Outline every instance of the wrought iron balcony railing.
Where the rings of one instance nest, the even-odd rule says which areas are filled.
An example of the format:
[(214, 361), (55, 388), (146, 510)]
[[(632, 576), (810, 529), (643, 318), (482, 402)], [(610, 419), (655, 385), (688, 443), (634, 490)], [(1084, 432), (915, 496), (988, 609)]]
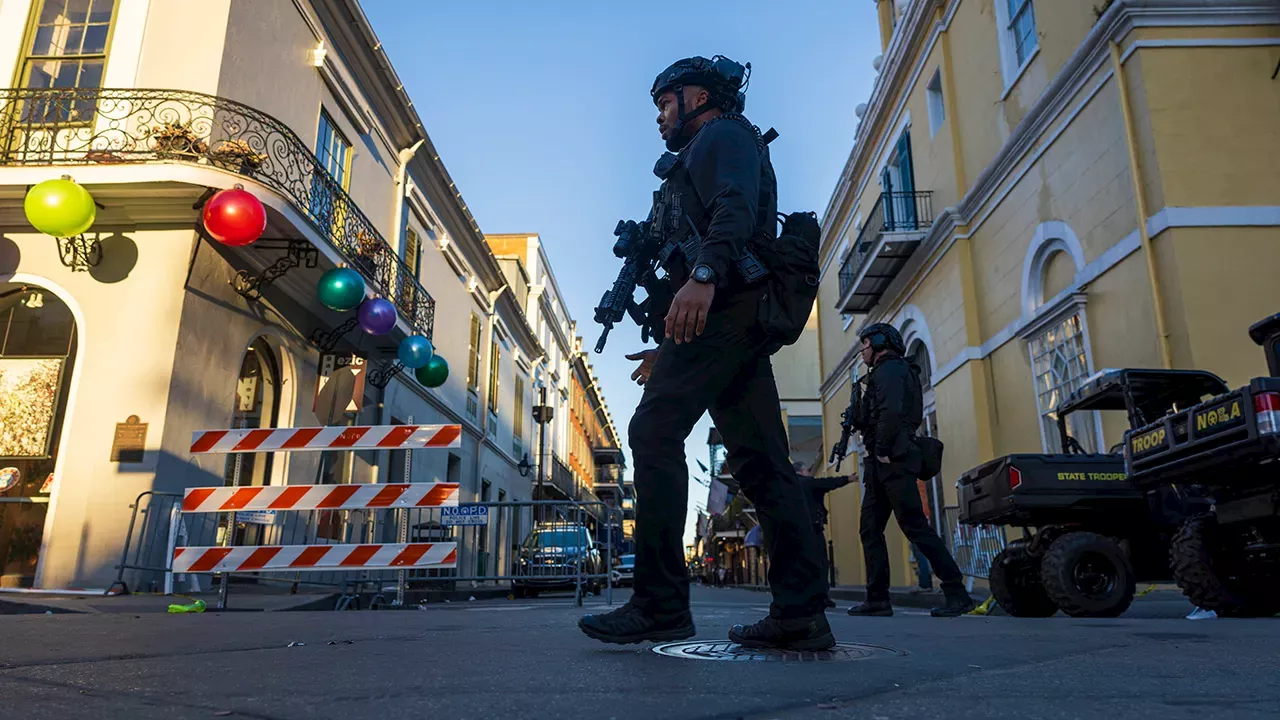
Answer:
[(839, 277), (841, 297), (845, 296), (857, 277), (857, 273), (874, 250), (876, 242), (886, 233), (923, 231), (929, 228), (933, 221), (931, 191), (915, 191), (911, 192), (882, 192), (863, 226), (853, 247), (842, 263)]
[(190, 91), (142, 89), (0, 89), (0, 165), (79, 165), (178, 161), (220, 168), (259, 182), (286, 197), (319, 233), (335, 247), (352, 268), (361, 272), (376, 291), (394, 303), (412, 328), (428, 338), (432, 337), (435, 303), (397, 253), (303, 141), (288, 126), (268, 114), (232, 100)]

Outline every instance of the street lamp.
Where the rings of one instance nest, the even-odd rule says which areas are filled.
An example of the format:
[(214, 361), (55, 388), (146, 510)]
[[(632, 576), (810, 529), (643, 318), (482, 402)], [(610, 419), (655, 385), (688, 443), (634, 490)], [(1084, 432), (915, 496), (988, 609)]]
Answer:
[(517, 466), (517, 468), (521, 477), (528, 477), (533, 467), (529, 459), (528, 453), (526, 452)]

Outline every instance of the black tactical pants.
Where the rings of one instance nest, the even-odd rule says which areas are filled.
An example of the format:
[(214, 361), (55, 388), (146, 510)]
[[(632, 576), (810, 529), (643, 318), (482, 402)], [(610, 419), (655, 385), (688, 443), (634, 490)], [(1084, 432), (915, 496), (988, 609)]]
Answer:
[(692, 342), (679, 345), (665, 339), (629, 428), (637, 497), (636, 520), (636, 555), (633, 602), (650, 612), (671, 612), (689, 607), (689, 587), (683, 545), (688, 496), (688, 478), (684, 442), (704, 412), (709, 412), (727, 447), (726, 465), (757, 510), (770, 559), (769, 580), (773, 593), (771, 614), (782, 619), (823, 613), (827, 587), (823, 575), (823, 548), (811, 522), (809, 503), (791, 464), (786, 434), (782, 423), (778, 394), (769, 358), (760, 351), (764, 343), (756, 326), (756, 298), (749, 294), (710, 314), (704, 333)]
[(965, 594), (962, 575), (955, 561), (942, 540), (929, 524), (924, 512), (915, 478), (904, 472), (894, 472), (894, 466), (882, 464), (871, 458), (867, 458), (867, 463), (876, 463), (873, 473), (863, 487), (864, 493), (861, 513), (860, 532), (867, 572), (867, 600), (889, 602), (890, 564), (884, 532), (890, 516), (894, 515), (903, 534), (920, 549), (941, 581), (941, 588), (948, 597)]

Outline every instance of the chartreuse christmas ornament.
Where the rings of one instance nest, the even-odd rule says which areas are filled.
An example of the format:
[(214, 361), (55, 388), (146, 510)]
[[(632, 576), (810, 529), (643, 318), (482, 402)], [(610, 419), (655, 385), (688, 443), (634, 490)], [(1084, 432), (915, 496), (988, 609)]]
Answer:
[(441, 355), (433, 355), (430, 361), (424, 366), (415, 370), (415, 376), (422, 385), (429, 388), (437, 388), (444, 384), (448, 378), (449, 370), (446, 360)]
[(405, 338), (400, 344), (398, 350), (398, 358), (405, 367), (416, 370), (425, 366), (429, 363), (434, 353), (433, 346), (427, 338), (415, 335)]
[(46, 180), (32, 187), (24, 201), (24, 209), (27, 220), (40, 232), (59, 238), (73, 237), (85, 233), (92, 225), (96, 217), (96, 206), (90, 193), (67, 176), (58, 179)]
[(352, 310), (359, 306), (364, 301), (365, 293), (365, 283), (360, 274), (349, 268), (342, 267), (332, 269), (323, 274), (318, 284), (318, 297), (321, 303), (332, 310), (343, 312)]

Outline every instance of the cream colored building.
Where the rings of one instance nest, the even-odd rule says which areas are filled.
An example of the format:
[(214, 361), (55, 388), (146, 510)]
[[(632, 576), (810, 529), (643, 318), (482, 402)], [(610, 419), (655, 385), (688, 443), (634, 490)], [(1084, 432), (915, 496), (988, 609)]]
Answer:
[[(928, 374), (926, 429), (946, 442), (943, 474), (929, 485), (935, 519), (956, 503), (955, 480), (963, 471), (991, 458), (1015, 452), (1055, 451), (1052, 408), (1098, 369), (1129, 366), (1199, 368), (1216, 372), (1234, 385), (1266, 372), (1263, 357), (1245, 335), (1248, 325), (1280, 309), (1275, 272), (1280, 266), (1280, 98), (1275, 72), (1280, 64), (1280, 6), (1271, 0), (1112, 0), (880, 0), (876, 4), (884, 44), (873, 95), (860, 109), (856, 141), (824, 216), (820, 311), (822, 391), (826, 447), (836, 439), (857, 358), (857, 329), (880, 320), (897, 325)], [(857, 528), (861, 488), (851, 485), (830, 497), (839, 583), (866, 582)], [(1124, 418), (1083, 417), (1071, 430), (1087, 448), (1105, 451), (1120, 441)], [(890, 543), (895, 585), (910, 583), (908, 545), (892, 523)]]
[[(460, 423), (464, 429), (461, 449), (413, 454), (412, 481), (446, 480), (462, 483), (462, 500), (529, 500), (533, 481), (517, 465), (532, 442), (531, 387), (544, 350), (516, 294), (450, 178), (401, 83), (356, 0), (0, 0), (0, 75), (10, 82), (0, 93), (0, 362), (8, 433), (24, 423), (0, 467), (17, 467), (22, 479), (0, 495), (0, 559), (5, 586), (104, 588), (115, 579), (135, 497), (231, 482), (232, 464), (226, 456), (188, 454), (193, 431), (235, 427), (306, 427), (326, 423), (326, 411), (312, 411), (321, 346), (368, 355), (368, 378), (358, 411), (335, 417), (335, 424)], [(242, 469), (242, 484), (369, 483), (404, 477), (401, 453), (349, 452), (252, 455)], [(78, 259), (59, 253), (74, 245), (33, 231), (21, 207), (28, 186), (65, 174), (89, 190), (101, 206)], [(368, 336), (316, 302), (317, 277), (341, 262), (362, 272), (369, 291), (396, 304), (399, 324), (388, 336)], [(269, 223), (262, 241), (239, 249), (223, 246), (195, 232), (206, 192), (241, 185), (266, 205)], [(400, 339), (409, 334), (427, 335), (452, 369), (444, 386), (428, 390), (407, 370), (388, 377)], [(523, 530), (509, 528), (467, 540), (459, 560), (466, 571), (492, 572)], [(326, 526), (328, 540), (376, 540), (384, 529), (353, 519)], [(245, 296), (243, 281), (290, 256), (300, 264)], [(138, 454), (113, 452), (118, 439), (140, 444)], [(266, 536), (250, 522), (237, 529), (240, 539)]]

